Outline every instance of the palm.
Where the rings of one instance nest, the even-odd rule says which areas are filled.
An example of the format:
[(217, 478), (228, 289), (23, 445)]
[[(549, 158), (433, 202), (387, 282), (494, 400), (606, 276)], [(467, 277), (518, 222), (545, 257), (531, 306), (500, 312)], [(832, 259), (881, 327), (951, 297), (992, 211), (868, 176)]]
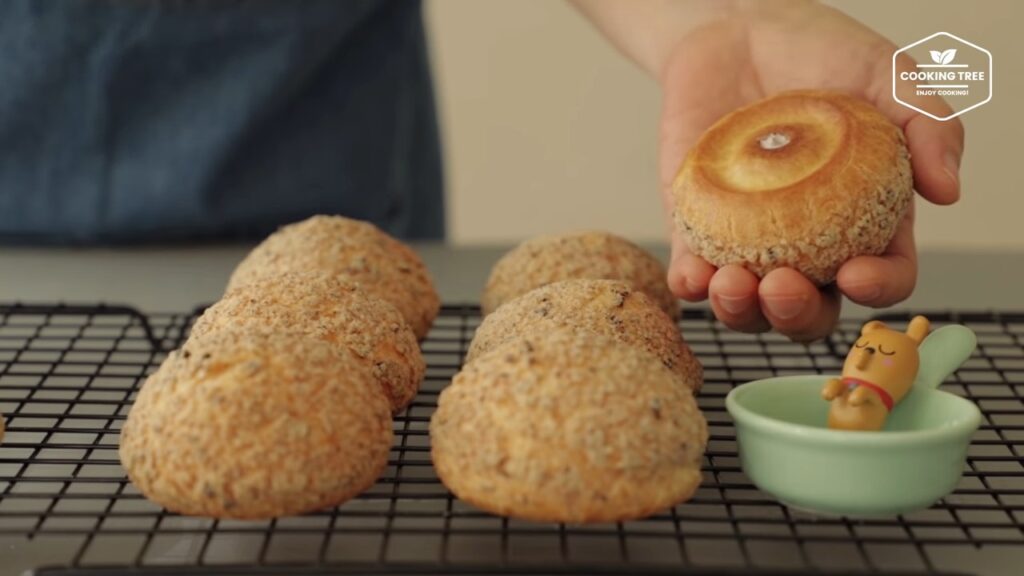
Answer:
[(884, 89), (890, 70), (878, 68), (879, 54), (891, 54), (891, 45), (878, 35), (858, 25), (850, 26), (851, 19), (824, 7), (811, 16), (804, 15), (798, 22), (783, 18), (762, 18), (745, 23), (725, 22), (706, 27), (685, 39), (678, 47), (666, 71), (662, 160), (663, 180), (670, 181), (687, 150), (710, 125), (729, 112), (760, 99), (791, 89), (812, 88), (840, 90), (876, 102), (888, 92)]
[[(660, 163), (663, 200), (670, 212), (672, 205), (671, 183), (687, 151), (713, 122), (740, 107), (790, 89), (827, 89), (843, 91), (870, 101), (907, 134), (917, 191), (933, 202), (954, 203), (958, 194), (957, 167), (949, 164), (950, 156), (958, 163), (964, 140), (959, 122), (935, 123), (893, 102), (889, 86), (892, 43), (836, 10), (813, 3), (753, 4), (752, 13), (740, 13), (692, 32), (676, 46), (662, 72), (663, 104), (660, 140)], [(778, 269), (761, 278), (734, 264), (717, 269), (691, 253), (680, 234), (674, 234), (669, 283), (676, 294), (691, 301), (709, 299), (716, 316), (732, 328), (758, 332), (772, 327), (797, 339), (813, 339), (830, 332), (838, 317), (839, 301), (837, 290), (820, 291), (795, 270)], [(842, 265), (837, 280), (838, 289), (857, 302), (873, 306), (888, 306), (909, 296), (916, 279), (916, 257), (912, 229), (913, 209), (900, 225), (886, 253), (878, 257), (859, 256)], [(799, 313), (786, 316), (778, 303), (800, 301)], [(901, 67), (914, 66), (907, 58), (896, 63)]]

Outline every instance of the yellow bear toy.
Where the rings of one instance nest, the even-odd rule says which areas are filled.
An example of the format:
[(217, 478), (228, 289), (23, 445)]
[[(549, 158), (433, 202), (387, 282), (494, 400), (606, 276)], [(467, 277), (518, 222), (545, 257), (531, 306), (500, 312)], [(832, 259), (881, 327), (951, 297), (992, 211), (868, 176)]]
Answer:
[(881, 321), (871, 321), (863, 326), (860, 337), (850, 351), (843, 366), (842, 377), (830, 379), (822, 390), (822, 397), (831, 402), (828, 420), (828, 428), (850, 430), (881, 430), (891, 410), (909, 391), (918, 372), (919, 362), (918, 347), (929, 331), (929, 322), (924, 316), (916, 316), (911, 320), (905, 333), (890, 329)]

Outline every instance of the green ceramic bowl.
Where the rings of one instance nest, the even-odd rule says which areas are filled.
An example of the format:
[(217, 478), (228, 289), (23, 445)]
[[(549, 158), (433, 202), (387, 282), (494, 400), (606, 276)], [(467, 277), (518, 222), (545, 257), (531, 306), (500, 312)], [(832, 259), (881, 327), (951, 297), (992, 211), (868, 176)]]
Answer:
[(726, 406), (735, 423), (742, 469), (756, 486), (789, 506), (817, 513), (857, 517), (893, 515), (927, 507), (955, 489), (961, 476), (971, 438), (981, 422), (980, 410), (970, 401), (934, 388), (969, 356), (974, 347), (974, 334), (959, 325), (936, 330), (921, 346), (922, 367), (911, 393), (892, 411), (884, 430), (876, 432), (831, 430), (827, 428), (828, 403), (819, 394), (829, 375), (778, 377), (751, 382), (732, 390), (726, 398)]

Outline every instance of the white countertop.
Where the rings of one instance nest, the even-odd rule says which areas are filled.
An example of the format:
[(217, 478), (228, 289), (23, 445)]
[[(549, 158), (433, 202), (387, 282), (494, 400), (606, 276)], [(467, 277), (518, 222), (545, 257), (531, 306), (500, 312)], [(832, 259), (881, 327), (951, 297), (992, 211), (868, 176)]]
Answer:
[[(214, 301), (219, 297), (233, 268), (249, 249), (249, 245), (161, 247), (108, 249), (0, 248), (0, 302), (49, 302), (126, 304), (147, 312), (180, 312)], [(925, 252), (921, 254), (918, 286), (912, 298), (896, 307), (901, 309), (1024, 310), (1024, 253), (1002, 252)], [(508, 247), (453, 248), (438, 244), (420, 244), (415, 246), (431, 271), (443, 300), (450, 303), (476, 302), (492, 264)], [(843, 312), (848, 318), (869, 315), (871, 310), (848, 304)], [(663, 259), (667, 254), (665, 247), (649, 247)]]

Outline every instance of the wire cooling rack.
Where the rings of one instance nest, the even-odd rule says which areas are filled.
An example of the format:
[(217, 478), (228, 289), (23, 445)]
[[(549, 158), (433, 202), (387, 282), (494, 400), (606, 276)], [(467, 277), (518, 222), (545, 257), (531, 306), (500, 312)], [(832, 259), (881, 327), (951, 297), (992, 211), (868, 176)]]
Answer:
[(958, 491), (927, 511), (862, 521), (814, 517), (788, 509), (755, 489), (739, 469), (733, 428), (724, 408), (724, 396), (735, 384), (772, 375), (839, 371), (846, 350), (855, 339), (860, 322), (845, 322), (829, 341), (804, 347), (774, 335), (745, 335), (726, 331), (703, 310), (688, 310), (680, 322), (687, 340), (705, 366), (706, 383), (698, 399), (712, 429), (701, 488), (691, 501), (642, 521), (590, 526), (551, 525), (496, 518), (453, 498), (439, 482), (430, 462), (427, 426), (439, 393), (458, 369), (480, 317), (475, 306), (446, 306), (422, 347), (429, 366), (422, 390), (408, 411), (395, 419), (396, 438), (386, 473), (370, 491), (330, 511), (271, 521), (220, 521), (176, 516), (145, 500), (127, 480), (116, 455), (119, 430), (141, 382), (184, 337), (196, 313), (145, 316), (124, 306), (0, 306), (0, 411), (7, 415), (7, 434), (0, 447), (0, 576), (33, 569), (42, 574), (443, 573), (738, 573), (911, 573), (1024, 574), (1024, 314), (928, 314), (935, 324), (964, 322), (979, 334), (979, 350), (945, 388), (977, 402), (986, 417), (969, 453), (968, 468)]

